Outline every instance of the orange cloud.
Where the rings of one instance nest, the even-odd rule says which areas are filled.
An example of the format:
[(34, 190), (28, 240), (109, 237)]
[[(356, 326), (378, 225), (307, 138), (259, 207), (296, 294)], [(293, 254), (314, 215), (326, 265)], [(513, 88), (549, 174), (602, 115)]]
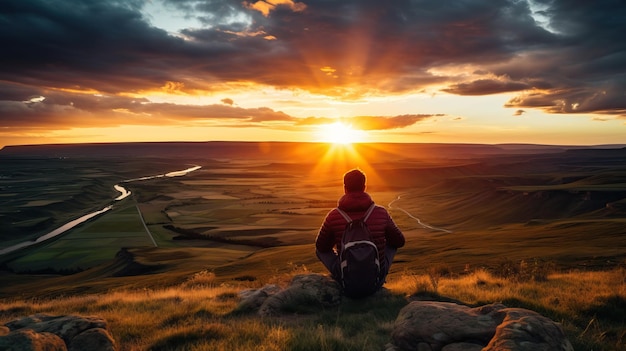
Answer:
[[(418, 114), (414, 115), (382, 116), (366, 116), (346, 117), (338, 119), (344, 123), (351, 126), (352, 129), (369, 131), (376, 130), (384, 130), (405, 128), (425, 120), (440, 116), (443, 116), (440, 114)], [(337, 119), (325, 117), (309, 117), (298, 120), (297, 125), (314, 125), (331, 124), (337, 122)]]
[(306, 9), (306, 4), (302, 3), (295, 2), (291, 0), (267, 0), (265, 1), (261, 0), (254, 3), (244, 2), (247, 8), (253, 9), (262, 13), (265, 17), (269, 16), (270, 12), (279, 6), (285, 6), (289, 8), (294, 12), (298, 12), (302, 11)]

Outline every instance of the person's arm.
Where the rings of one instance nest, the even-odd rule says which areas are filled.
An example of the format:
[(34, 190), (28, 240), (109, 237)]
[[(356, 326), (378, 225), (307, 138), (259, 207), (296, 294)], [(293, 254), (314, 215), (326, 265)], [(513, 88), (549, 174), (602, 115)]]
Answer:
[(397, 226), (391, 217), (387, 213), (388, 219), (387, 225), (385, 229), (385, 233), (387, 245), (394, 248), (399, 248), (404, 246), (405, 242), (405, 238), (401, 230)]
[(330, 212), (329, 212), (326, 217), (320, 229), (315, 242), (317, 251), (322, 252), (332, 252), (335, 245), (335, 239), (334, 234), (330, 228), (329, 220)]

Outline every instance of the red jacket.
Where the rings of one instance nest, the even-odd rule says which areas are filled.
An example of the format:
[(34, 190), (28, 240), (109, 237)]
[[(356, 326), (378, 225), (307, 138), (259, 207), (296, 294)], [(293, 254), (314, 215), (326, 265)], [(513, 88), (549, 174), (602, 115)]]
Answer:
[[(405, 245), (405, 239), (403, 234), (394, 222), (387, 211), (384, 207), (376, 206), (366, 222), (371, 233), (373, 242), (377, 245), (380, 261), (383, 262), (385, 246), (387, 245), (394, 248), (399, 248)], [(327, 215), (321, 227), (316, 240), (316, 249), (321, 252), (331, 252), (335, 247), (338, 254), (341, 247), (341, 240), (347, 222), (341, 214), (334, 208)], [(338, 207), (345, 212), (353, 219), (362, 218), (369, 207), (373, 202), (369, 194), (362, 192), (350, 192), (341, 197), (338, 202)]]

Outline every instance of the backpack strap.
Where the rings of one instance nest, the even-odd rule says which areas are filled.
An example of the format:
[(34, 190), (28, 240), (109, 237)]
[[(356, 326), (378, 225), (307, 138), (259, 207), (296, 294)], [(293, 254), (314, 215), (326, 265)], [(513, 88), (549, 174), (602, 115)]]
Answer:
[(375, 208), (376, 207), (375, 203), (372, 203), (368, 209), (368, 210), (363, 218), (363, 222), (366, 222), (369, 217)]
[[(373, 211), (376, 206), (375, 203), (372, 203), (365, 214), (362, 220), (364, 221), (362, 222), (366, 222), (369, 217)], [(349, 215), (342, 210), (337, 207), (336, 209), (344, 218), (348, 223), (351, 223), (353, 221)]]

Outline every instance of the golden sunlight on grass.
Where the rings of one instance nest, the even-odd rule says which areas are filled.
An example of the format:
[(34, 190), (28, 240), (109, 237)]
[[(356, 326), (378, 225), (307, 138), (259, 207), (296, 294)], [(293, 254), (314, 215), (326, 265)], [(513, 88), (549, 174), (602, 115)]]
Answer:
[[(18, 298), (0, 303), (0, 324), (18, 317), (35, 313), (97, 315), (107, 320), (112, 333), (123, 351), (146, 350), (326, 350), (348, 349), (379, 350), (387, 343), (397, 312), (409, 302), (408, 296), (426, 296), (456, 300), (472, 305), (501, 302), (509, 307), (530, 308), (562, 324), (569, 338), (577, 349), (620, 350), (626, 345), (626, 333), (623, 329), (623, 318), (620, 311), (626, 298), (626, 269), (594, 272), (575, 272), (550, 274), (545, 281), (524, 281), (497, 277), (487, 271), (481, 270), (455, 277), (441, 276), (435, 269), (426, 274), (407, 272), (394, 274), (386, 286), (391, 294), (368, 302), (368, 307), (364, 310), (362, 301), (344, 300), (337, 309), (321, 310), (315, 313), (292, 315), (285, 318), (261, 319), (256, 315), (235, 312), (239, 300), (238, 292), (248, 287), (258, 287), (258, 283), (243, 282), (239, 285), (218, 284), (212, 272), (204, 271), (193, 275), (182, 285), (161, 289), (111, 291), (103, 294), (58, 297), (53, 299), (22, 300)], [(275, 277), (281, 282), (289, 281), (289, 276)]]

